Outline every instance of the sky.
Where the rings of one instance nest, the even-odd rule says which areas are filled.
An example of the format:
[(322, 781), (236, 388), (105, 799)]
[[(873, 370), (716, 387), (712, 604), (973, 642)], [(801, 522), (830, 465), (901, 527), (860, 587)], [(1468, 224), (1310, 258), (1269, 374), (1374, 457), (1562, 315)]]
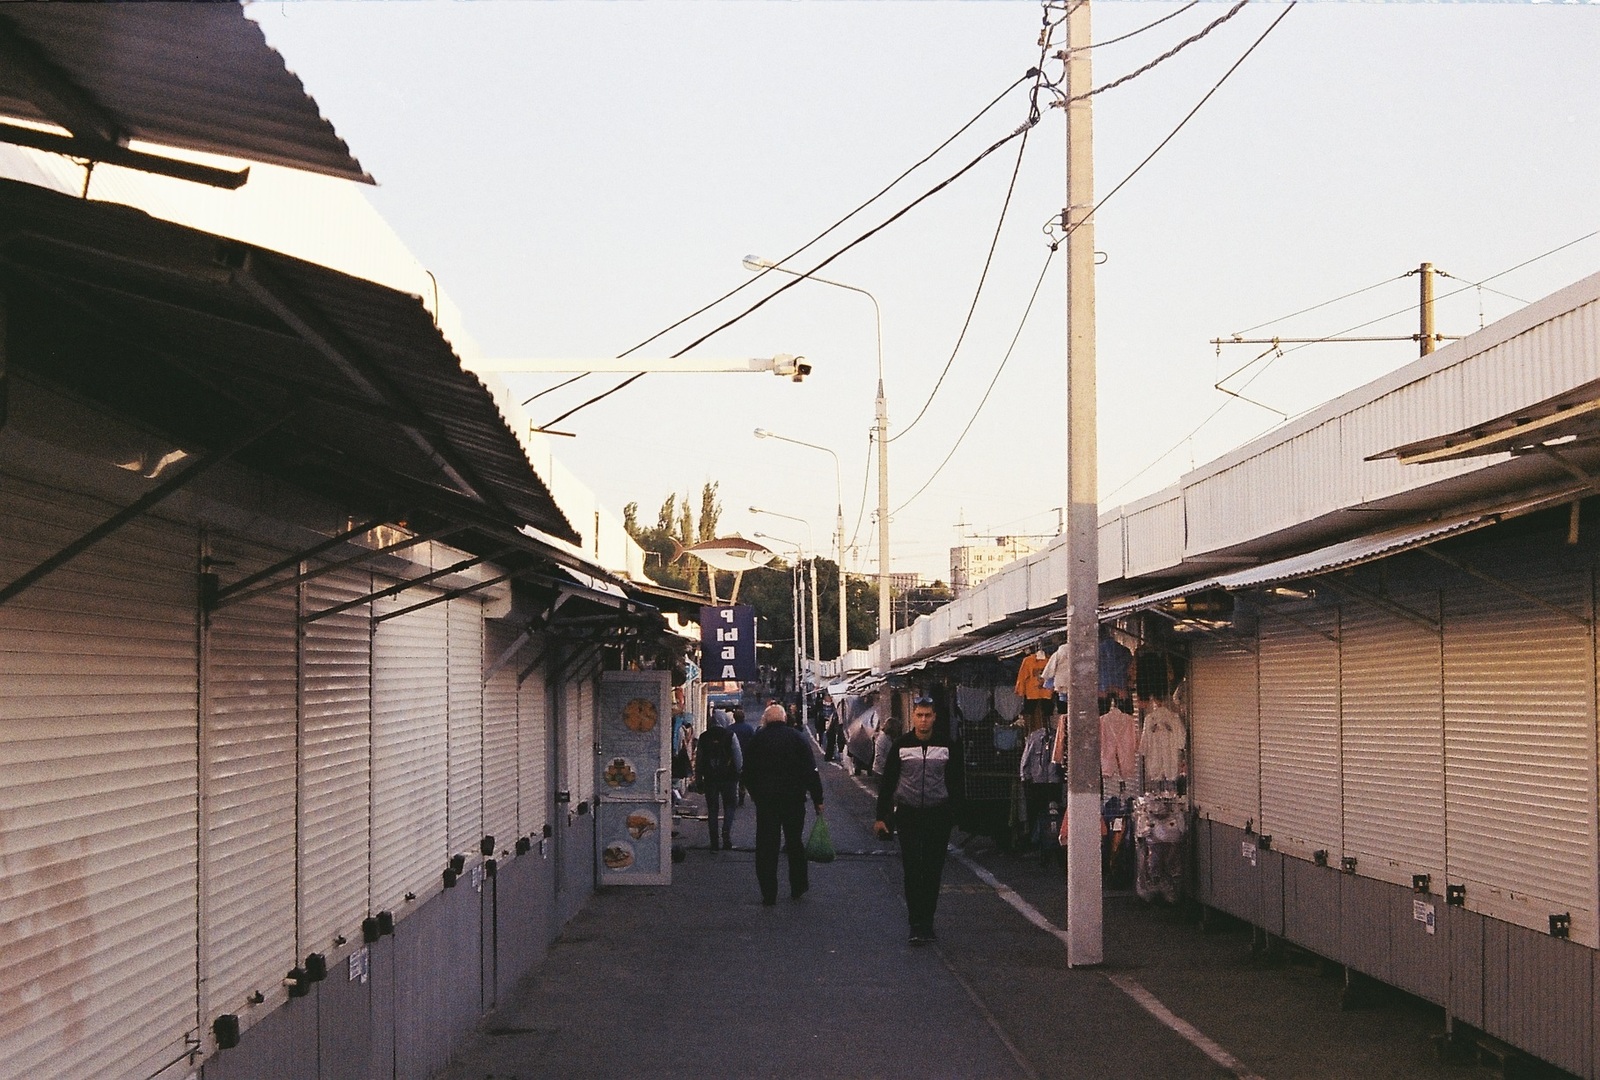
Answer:
[[(1025, 2), (562, 2), (254, 2), (248, 9), (379, 185), (366, 195), (450, 295), (487, 357), (614, 358), (754, 276), (740, 265), (747, 253), (778, 259), (806, 243), (938, 146), (1038, 62), (1042, 6)], [(1599, 268), (1600, 203), (1600, 5), (1306, 3), (1296, 5), (1188, 123), (1096, 213), (1099, 486), (1103, 511), (1173, 484), (1188, 470), (1416, 357), (1414, 342), (1271, 347), (1209, 344), (1217, 336), (1324, 337), (1393, 313), (1354, 334), (1414, 334), (1419, 263), (1440, 267), (1438, 332), (1462, 336)], [(882, 312), (883, 378), (890, 413), (891, 568), (947, 580), (951, 545), (1056, 532), (1065, 486), (1065, 252), (1050, 261), (1045, 225), (1065, 203), (1063, 111), (1046, 108), (1019, 158), (1016, 139), (820, 272), (873, 294)], [(878, 362), (871, 302), (854, 292), (803, 281), (691, 352), (708, 358), (803, 354), (815, 370), (801, 385), (764, 374), (653, 374), (560, 422), (556, 454), (616, 512), (635, 500), (648, 521), (667, 495), (720, 484), (723, 535), (763, 533), (830, 554), (836, 504), (843, 502), (849, 569), (876, 572), (875, 477), (868, 460)], [(1281, 14), (1286, 5), (1254, 1), (1202, 39), (1093, 102), (1097, 197), (1128, 176)], [(1129, 74), (1229, 12), (1227, 4), (1203, 2), (1124, 42), (1109, 41), (1180, 10), (1179, 4), (1093, 0), (1094, 85)], [(1024, 84), (934, 158), (791, 265), (805, 271), (943, 182), (1028, 118)], [(665, 358), (786, 282), (771, 274), (634, 355)], [(619, 381), (598, 373), (533, 401), (528, 411), (544, 424)], [(752, 436), (757, 426), (834, 450), (842, 468), (821, 452)], [(1265, 350), (1269, 355), (1227, 383), (1260, 405), (1229, 398), (1212, 385)], [(569, 376), (513, 376), (525, 398)], [(750, 514), (752, 505), (806, 521)], [(971, 307), (992, 244), (987, 280)]]

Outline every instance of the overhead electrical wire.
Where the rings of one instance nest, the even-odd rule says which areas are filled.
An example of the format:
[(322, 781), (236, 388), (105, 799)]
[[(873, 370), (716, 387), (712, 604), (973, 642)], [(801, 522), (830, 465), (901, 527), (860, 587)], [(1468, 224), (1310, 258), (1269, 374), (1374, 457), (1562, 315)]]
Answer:
[(1200, 0), (1191, 0), (1177, 10), (1137, 29), (1117, 37), (1092, 43), (1085, 47), (1085, 51), (1122, 42), (1156, 27), (1184, 13), (1198, 4)]
[(867, 451), (865, 471), (862, 487), (862, 497), (857, 519), (852, 530), (850, 548), (854, 551), (865, 512), (866, 500), (869, 487), (873, 455), (874, 437), (874, 432), (869, 429), (867, 439)]
[(1076, 101), (1089, 98), (1122, 85), (1146, 73), (1165, 61), (1174, 57), (1186, 48), (1202, 39), (1235, 16), (1245, 7), (1249, 0), (1238, 0), (1234, 7), (1194, 34), (1184, 39), (1162, 54), (1135, 70), (1110, 82), (1067, 100)]
[[(1231, 399), (1221, 403), (1189, 432), (1170, 447), (1116, 487), (1107, 492), (1105, 497), (1110, 497), (1125, 489), (1180, 448), (1232, 403)], [(1436, 301), (1460, 294), (1507, 275), (1577, 244), (1600, 235), (1600, 230), (1595, 230), (1476, 282), (1470, 283), (1437, 297)], [(1414, 309), (1408, 306), (1337, 332), (1314, 342), (1309, 342), (1286, 349), (1243, 384), (1239, 389), (1245, 389), (1280, 357), (1301, 348), (1347, 334), (1384, 320), (1408, 313)]]
[(1365, 293), (1388, 284), (1403, 280), (1408, 275), (1404, 273), (1310, 306), (1286, 315), (1267, 320), (1261, 323), (1233, 332), (1232, 336), (1239, 337), (1273, 324), (1286, 321), (1319, 309)]
[[(678, 358), (750, 315), (790, 289), (795, 287), (845, 254), (896, 222), (925, 201), (954, 183), (1010, 141), (1024, 134), (1039, 121), (1037, 110), (1030, 110), (1030, 118), (1007, 135), (993, 143), (961, 168), (879, 224), (866, 231), (831, 255), (740, 312), (695, 339), (670, 356)], [(647, 372), (638, 372), (609, 389), (553, 419), (543, 426), (551, 427), (581, 410), (621, 390), (644, 376)]]
[[(816, 244), (881, 198), (912, 173), (924, 165), (967, 131), (986, 115), (1017, 87), (1036, 75), (1036, 71), (1029, 71), (1008, 86), (977, 113), (931, 151), (902, 172), (876, 193), (785, 257), (779, 260), (780, 264), (796, 257)], [(718, 297), (619, 354), (618, 358), (624, 358), (655, 341), (754, 284), (772, 270), (766, 269)], [(592, 373), (584, 372), (549, 389), (558, 389)]]

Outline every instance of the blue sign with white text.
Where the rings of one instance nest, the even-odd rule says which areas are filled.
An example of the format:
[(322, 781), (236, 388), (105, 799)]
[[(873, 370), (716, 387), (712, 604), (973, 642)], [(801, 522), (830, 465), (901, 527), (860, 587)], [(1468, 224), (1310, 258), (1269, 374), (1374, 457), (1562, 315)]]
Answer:
[(702, 668), (706, 681), (744, 681), (758, 678), (754, 608), (749, 605), (701, 606), (700, 622), (702, 638)]

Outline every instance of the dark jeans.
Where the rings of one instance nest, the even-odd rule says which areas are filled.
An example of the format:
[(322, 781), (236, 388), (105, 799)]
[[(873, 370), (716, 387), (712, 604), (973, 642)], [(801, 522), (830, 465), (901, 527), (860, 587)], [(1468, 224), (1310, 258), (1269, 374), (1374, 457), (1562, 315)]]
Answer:
[(756, 847), (755, 862), (758, 882), (764, 902), (775, 902), (778, 890), (777, 874), (781, 842), (786, 847), (791, 895), (798, 895), (808, 889), (808, 869), (803, 832), (805, 817), (806, 798), (803, 793), (795, 796), (769, 796), (756, 800)]
[(904, 890), (910, 925), (913, 930), (931, 930), (948, 846), (953, 826), (953, 813), (949, 804), (930, 808), (896, 807), (895, 826), (899, 839), (903, 864)]
[(725, 843), (729, 842), (736, 810), (738, 780), (706, 784), (704, 792), (708, 813), (708, 824), (711, 842), (715, 844), (718, 840), (719, 830), (718, 826), (719, 812), (722, 820), (720, 834)]

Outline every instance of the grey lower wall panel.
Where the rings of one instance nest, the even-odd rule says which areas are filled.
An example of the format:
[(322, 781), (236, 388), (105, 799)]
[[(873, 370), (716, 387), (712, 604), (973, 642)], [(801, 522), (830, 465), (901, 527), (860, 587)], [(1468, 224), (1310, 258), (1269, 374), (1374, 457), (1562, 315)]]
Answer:
[(395, 1043), (395, 1080), (427, 1080), (447, 1065), (455, 1044), (471, 1030), (481, 1012), (480, 960), (481, 924), (481, 897), (466, 877), (457, 887), (446, 890), (396, 926)]
[(348, 959), (331, 965), (326, 981), (318, 985), (315, 991), (318, 1020), (317, 1059), (319, 1063), (319, 1080), (366, 1080), (371, 1074), (369, 1067), (373, 1029), (370, 1023), (372, 988), (369, 951), (369, 972), (366, 981), (351, 981)]
[(1340, 958), (1341, 939), (1340, 922), (1340, 873), (1332, 868), (1319, 866), (1299, 858), (1286, 858), (1284, 864), (1283, 907), (1284, 937), (1323, 957), (1336, 960)]
[(1256, 866), (1260, 896), (1258, 903), (1259, 924), (1269, 933), (1280, 937), (1284, 936), (1284, 868), (1285, 856), (1280, 852), (1270, 850), (1258, 851)]
[[(1389, 915), (1391, 975), (1389, 981), (1398, 988), (1442, 1007), (1448, 1002), (1451, 952), (1448, 933), (1446, 907), (1443, 897), (1430, 894), (1420, 894), (1396, 885), (1377, 882), (1384, 890), (1383, 899)], [(1430, 934), (1425, 922), (1418, 921), (1414, 904), (1418, 901), (1431, 905), (1434, 912), (1434, 933)]]
[(1593, 1059), (1593, 1016), (1594, 1008), (1593, 949), (1526, 928), (1509, 925), (1507, 939), (1506, 997), (1509, 1003), (1505, 1040), (1544, 1060), (1581, 1075), (1590, 1069)]
[(1232, 826), (1211, 822), (1212, 887), (1213, 907), (1256, 925), (1261, 923), (1260, 901), (1261, 895), (1258, 854), (1254, 863), (1243, 855), (1243, 846), (1247, 843), (1254, 847), (1256, 837)]
[(595, 890), (594, 817), (592, 813), (577, 814), (573, 812), (564, 826), (558, 824), (557, 828), (563, 830), (558, 856), (562, 861), (560, 878), (562, 886), (555, 897), (557, 924), (563, 926), (574, 917)]
[(395, 936), (385, 936), (369, 946), (369, 1014), (370, 1020), (369, 1053), (369, 1076), (387, 1078), (394, 1076), (395, 1053), (396, 941)]
[(237, 1047), (217, 1053), (205, 1062), (201, 1072), (204, 1080), (318, 1080), (316, 1053), (305, 1053), (307, 1047), (315, 1048), (317, 1037), (317, 1004), (310, 996), (290, 1001), (268, 1014), (246, 1031)]
[(1394, 984), (1392, 896), (1397, 887), (1384, 882), (1355, 875), (1339, 875), (1339, 922), (1340, 946), (1335, 958), (1357, 971), (1386, 983)]
[(1508, 974), (1511, 925), (1487, 917), (1483, 922), (1483, 952), (1482, 969), (1483, 999), (1483, 1030), (1499, 1038), (1509, 1039), (1513, 1004), (1509, 999)]
[(1485, 931), (1488, 920), (1479, 914), (1460, 907), (1438, 907), (1442, 926), (1447, 926), (1450, 969), (1447, 1010), (1453, 1016), (1474, 1027), (1485, 1029)]
[(497, 945), (496, 996), (501, 1001), (541, 962), (557, 931), (550, 917), (554, 878), (550, 860), (542, 858), (536, 847), (533, 852), (508, 864), (500, 872), (494, 884), (494, 939)]
[(1211, 848), (1213, 827), (1210, 819), (1196, 819), (1190, 837), (1190, 846), (1191, 856), (1194, 861), (1194, 877), (1197, 901), (1203, 905), (1215, 907), (1212, 873), (1213, 860), (1211, 854)]

